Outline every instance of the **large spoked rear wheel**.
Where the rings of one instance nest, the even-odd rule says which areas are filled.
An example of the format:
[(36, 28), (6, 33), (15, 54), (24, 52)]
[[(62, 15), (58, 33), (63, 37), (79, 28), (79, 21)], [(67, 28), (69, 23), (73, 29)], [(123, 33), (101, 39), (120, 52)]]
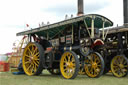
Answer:
[(128, 73), (128, 59), (123, 55), (118, 55), (114, 57), (111, 62), (111, 70), (114, 76), (119, 77), (123, 77), (127, 75)]
[(77, 55), (72, 51), (67, 51), (61, 56), (60, 65), (60, 70), (63, 77), (67, 79), (74, 79), (77, 75), (79, 71), (79, 60)]
[(85, 61), (85, 71), (87, 75), (88, 76), (92, 78), (94, 78), (98, 77), (102, 75), (104, 70), (104, 61), (101, 55), (97, 52), (95, 52), (91, 53), (90, 55), (88, 55), (86, 60)]
[(29, 43), (28, 44), (25, 48), (23, 54), (22, 62), (23, 68), (25, 73), (30, 76), (34, 75), (38, 75), (41, 74), (41, 73), (43, 69), (43, 65), (42, 65), (44, 54), (44, 50), (40, 44), (31, 42)]

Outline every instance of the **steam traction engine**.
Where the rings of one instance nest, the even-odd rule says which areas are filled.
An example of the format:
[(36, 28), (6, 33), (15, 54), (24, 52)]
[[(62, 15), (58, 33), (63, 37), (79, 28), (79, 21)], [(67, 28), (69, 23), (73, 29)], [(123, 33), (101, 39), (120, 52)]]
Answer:
[(105, 33), (108, 35), (106, 35), (105, 44), (102, 49), (104, 48), (104, 50), (100, 51), (101, 54), (101, 52), (103, 53), (104, 51), (104, 56), (106, 57), (105, 60), (106, 65), (104, 66), (106, 66), (105, 69), (105, 73), (108, 72), (109, 69), (111, 69), (112, 73), (117, 77), (123, 77), (127, 75), (128, 71), (128, 0), (123, 0), (123, 8), (124, 12), (123, 10), (124, 14), (123, 12), (124, 18), (123, 16), (124, 20), (124, 25), (122, 26), (116, 27), (109, 29), (105, 29)]
[(106, 31), (108, 31), (108, 34), (106, 38), (104, 47), (107, 52), (105, 55), (106, 57), (106, 71), (111, 68), (112, 73), (117, 77), (123, 77), (127, 75), (128, 71), (128, 26), (126, 25), (118, 27), (117, 27), (105, 30)]
[(96, 48), (102, 46), (103, 46), (104, 42), (103, 41), (105, 36), (104, 31), (101, 32), (100, 30), (113, 25), (113, 23), (108, 19), (107, 18), (100, 15), (92, 14), (88, 14), (90, 15), (85, 15), (69, 19), (56, 23), (37, 28), (30, 30), (18, 33), (17, 32), (17, 36), (26, 35), (28, 35), (29, 39), (29, 44), (25, 47), (22, 59), (23, 68), (26, 74), (31, 76), (32, 75), (37, 75), (41, 74), (42, 70), (45, 69), (49, 70), (52, 74), (61, 74), (64, 78), (68, 79), (72, 79), (76, 77), (80, 68), (83, 68), (88, 76), (91, 77), (98, 77), (102, 75), (104, 71), (104, 58), (105, 57), (101, 56), (101, 51), (97, 51)]

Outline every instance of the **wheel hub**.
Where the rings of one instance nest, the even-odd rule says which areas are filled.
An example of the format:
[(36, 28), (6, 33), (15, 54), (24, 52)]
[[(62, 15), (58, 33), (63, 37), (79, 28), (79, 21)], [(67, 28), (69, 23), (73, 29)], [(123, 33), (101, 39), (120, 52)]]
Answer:
[(34, 59), (32, 56), (29, 58), (33, 60)]
[(119, 64), (120, 69), (121, 68), (124, 68), (124, 65), (123, 64)]
[(32, 56), (30, 56), (30, 61), (31, 63), (34, 59), (34, 57)]
[(95, 62), (92, 63), (92, 68), (96, 68), (97, 67), (97, 63)]
[(72, 68), (73, 66), (74, 65), (70, 62), (67, 62), (66, 64), (68, 68)]

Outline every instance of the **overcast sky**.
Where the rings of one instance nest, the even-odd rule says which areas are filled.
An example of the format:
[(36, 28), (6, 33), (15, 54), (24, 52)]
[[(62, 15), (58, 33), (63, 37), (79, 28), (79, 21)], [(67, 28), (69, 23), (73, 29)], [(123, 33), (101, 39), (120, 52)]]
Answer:
[[(47, 23), (48, 21), (51, 23), (57, 22), (63, 20), (64, 20), (66, 14), (70, 17), (72, 13), (74, 16), (75, 17), (77, 13), (77, 0), (0, 0), (0, 40), (0, 54), (3, 53), (11, 52), (13, 43), (16, 40), (20, 38), (18, 37), (16, 37), (16, 33), (20, 31), (22, 31), (26, 29), (26, 24), (30, 24), (28, 25), (32, 28), (38, 27), (41, 22)], [(114, 26), (118, 25), (116, 24), (122, 25), (123, 23), (123, 0), (84, 0), (84, 13), (87, 14), (99, 14), (105, 16), (110, 19), (114, 22)]]

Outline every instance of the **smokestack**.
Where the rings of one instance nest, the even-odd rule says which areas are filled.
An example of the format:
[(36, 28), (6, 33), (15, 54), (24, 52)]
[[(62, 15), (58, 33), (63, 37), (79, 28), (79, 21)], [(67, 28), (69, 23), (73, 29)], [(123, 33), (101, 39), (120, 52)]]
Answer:
[(128, 27), (128, 0), (123, 0), (123, 5), (124, 17), (124, 25), (127, 25)]
[(83, 0), (78, 0), (78, 11), (77, 16), (82, 16), (84, 13), (84, 8), (83, 5), (84, 7)]

